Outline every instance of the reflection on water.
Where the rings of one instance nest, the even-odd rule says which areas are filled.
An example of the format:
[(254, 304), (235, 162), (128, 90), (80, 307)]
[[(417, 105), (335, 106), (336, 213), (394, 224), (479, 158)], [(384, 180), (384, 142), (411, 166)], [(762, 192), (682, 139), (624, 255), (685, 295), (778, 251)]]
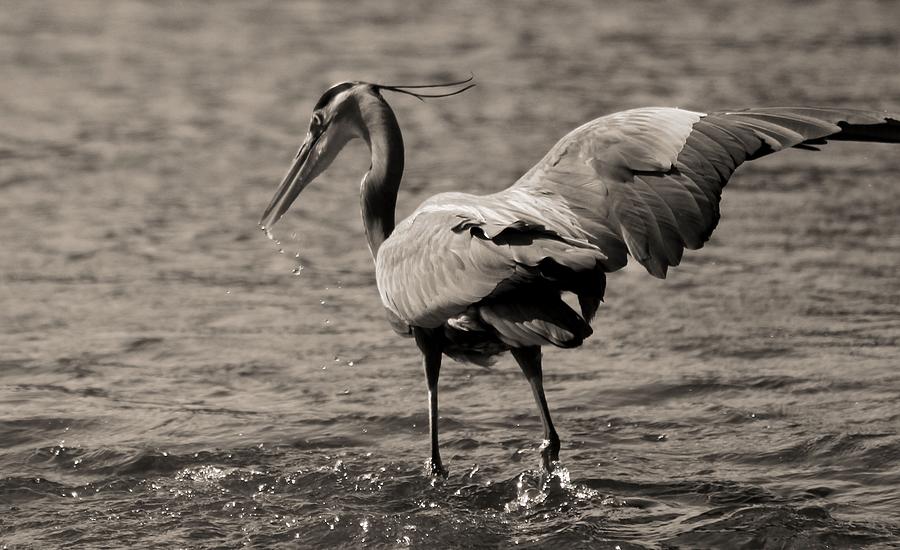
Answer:
[(728, 186), (720, 227), (705, 250), (690, 253), (664, 283), (630, 267), (613, 276), (591, 340), (579, 351), (545, 351), (545, 389), (562, 441), (562, 463), (552, 477), (537, 472), (541, 427), (527, 384), (509, 359), (488, 370), (446, 362), (441, 379), (441, 445), (449, 478), (432, 481), (422, 470), (428, 454), (426, 389), (414, 343), (394, 335), (383, 317), (358, 212), (358, 182), (370, 162), (362, 146), (345, 150), (334, 168), (306, 190), (273, 239), (278, 255), (255, 226), (297, 144), (314, 101), (331, 82), (346, 79), (416, 82), (448, 80), (473, 70), (480, 85), (463, 96), (425, 103), (392, 98), (408, 147), (400, 216), (436, 191), (496, 191), (526, 171), (562, 133), (602, 113), (645, 104), (699, 109), (795, 103), (900, 109), (896, 66), (898, 4), (881, 2), (751, 3), (574, 3), (426, 3), (283, 2), (177, 5), (127, 0), (119, 2), (15, 3), (0, 12), (0, 105), (0, 419), (0, 548), (328, 547), (881, 548), (900, 545), (899, 278), (900, 157), (890, 148), (838, 143), (823, 153), (788, 152), (745, 168)]

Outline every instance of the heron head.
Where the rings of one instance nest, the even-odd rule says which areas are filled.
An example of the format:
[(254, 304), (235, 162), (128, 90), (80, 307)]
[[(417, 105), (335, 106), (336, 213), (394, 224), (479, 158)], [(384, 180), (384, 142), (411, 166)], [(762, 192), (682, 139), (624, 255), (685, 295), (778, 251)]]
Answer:
[[(471, 76), (465, 80), (451, 83), (407, 86), (385, 85), (354, 81), (336, 84), (326, 91), (315, 105), (304, 142), (300, 147), (288, 172), (279, 185), (274, 196), (267, 207), (259, 223), (260, 227), (266, 230), (276, 223), (288, 209), (303, 189), (328, 168), (347, 143), (358, 136), (368, 140), (369, 131), (364, 120), (364, 111), (387, 107), (380, 94), (380, 90), (388, 90), (414, 96), (420, 99), (454, 95), (471, 88), (475, 84), (467, 84), (475, 77)], [(428, 94), (409, 90), (411, 89), (456, 86), (462, 84), (469, 85), (449, 93)]]
[(290, 168), (278, 187), (274, 196), (267, 207), (259, 223), (261, 228), (265, 229), (276, 223), (289, 208), (301, 191), (319, 175), (327, 169), (347, 143), (357, 137), (361, 137), (363, 130), (358, 100), (359, 94), (374, 92), (371, 85), (359, 82), (343, 82), (333, 86), (324, 93), (314, 107), (305, 138), (296, 155)]

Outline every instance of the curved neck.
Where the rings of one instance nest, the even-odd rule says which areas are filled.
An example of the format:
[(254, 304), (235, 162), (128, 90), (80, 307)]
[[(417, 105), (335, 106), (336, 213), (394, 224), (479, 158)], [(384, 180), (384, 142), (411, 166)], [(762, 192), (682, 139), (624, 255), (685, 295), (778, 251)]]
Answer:
[(372, 95), (359, 106), (363, 125), (363, 137), (371, 149), (371, 166), (361, 182), (361, 208), (368, 244), (373, 257), (376, 257), (378, 250), (394, 229), (396, 201), (404, 166), (404, 149), (402, 137), (395, 115), (385, 101), (380, 96)]

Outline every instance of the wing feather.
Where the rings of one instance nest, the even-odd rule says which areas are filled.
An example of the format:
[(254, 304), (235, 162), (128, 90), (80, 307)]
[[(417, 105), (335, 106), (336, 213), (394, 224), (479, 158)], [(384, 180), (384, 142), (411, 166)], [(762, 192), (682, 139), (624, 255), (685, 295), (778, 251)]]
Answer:
[(634, 179), (635, 189), (641, 200), (649, 206), (655, 217), (660, 237), (660, 244), (664, 257), (669, 265), (679, 265), (685, 243), (671, 208), (665, 201), (660, 193), (643, 178), (637, 175)]
[(676, 222), (679, 235), (683, 243), (689, 248), (696, 248), (700, 246), (707, 224), (701, 205), (708, 205), (708, 201), (698, 187), (683, 175), (641, 175), (634, 178), (644, 182), (655, 191), (670, 209)]
[(625, 266), (627, 252), (657, 277), (665, 277), (668, 267), (679, 264), (684, 248), (700, 249), (718, 224), (721, 193), (732, 173), (744, 162), (792, 147), (811, 149), (830, 140), (900, 142), (900, 124), (896, 115), (866, 111), (802, 107), (779, 107), (704, 114), (677, 109), (655, 108), (636, 109), (602, 117), (579, 127), (557, 143), (546, 156), (511, 188), (518, 191), (556, 195), (559, 209), (575, 214), (580, 237), (599, 248), (605, 255), (604, 267), (609, 271)]

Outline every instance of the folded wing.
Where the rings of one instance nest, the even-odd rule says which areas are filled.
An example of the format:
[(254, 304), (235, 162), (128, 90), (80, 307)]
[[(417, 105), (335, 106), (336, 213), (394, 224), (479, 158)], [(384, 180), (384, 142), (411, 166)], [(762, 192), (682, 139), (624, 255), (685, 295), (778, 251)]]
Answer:
[(483, 300), (513, 294), (521, 301), (539, 297), (534, 306), (548, 305), (547, 299), (559, 300), (559, 291), (568, 290), (589, 296), (602, 295), (604, 274), (602, 263), (606, 258), (599, 249), (587, 242), (564, 236), (535, 221), (529, 221), (528, 207), (509, 202), (501, 194), (484, 197), (453, 193), (434, 196), (399, 225), (380, 249), (376, 259), (376, 278), (382, 301), (391, 314), (408, 325), (429, 328), (437, 327)]

